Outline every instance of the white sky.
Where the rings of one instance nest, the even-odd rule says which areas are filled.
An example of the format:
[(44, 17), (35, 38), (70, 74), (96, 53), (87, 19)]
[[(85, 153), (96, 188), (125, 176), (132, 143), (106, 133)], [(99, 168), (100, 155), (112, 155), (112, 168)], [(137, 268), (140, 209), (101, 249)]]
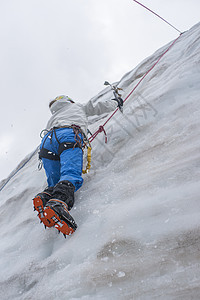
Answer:
[[(152, 14), (131, 0), (13, 0), (0, 0), (0, 38), (1, 44), (0, 51), (1, 69), (0, 67), (1, 103), (0, 134), (0, 180), (6, 177), (27, 154), (35, 149), (40, 142), (39, 132), (44, 129), (50, 115), (48, 108), (49, 100), (61, 94), (65, 94), (80, 102), (86, 102), (104, 88), (103, 84), (105, 80), (112, 82), (119, 81), (124, 74), (132, 69), (142, 60), (153, 53), (157, 49), (178, 36), (178, 33)], [(199, 21), (200, 0), (141, 0), (143, 4), (154, 10), (180, 30), (184, 31), (189, 29)]]

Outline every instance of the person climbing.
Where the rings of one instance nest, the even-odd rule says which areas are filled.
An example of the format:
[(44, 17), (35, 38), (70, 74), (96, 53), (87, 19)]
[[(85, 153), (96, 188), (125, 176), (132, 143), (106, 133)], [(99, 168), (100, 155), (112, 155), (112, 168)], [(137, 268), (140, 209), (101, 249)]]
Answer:
[(91, 100), (85, 105), (77, 103), (67, 96), (62, 95), (49, 102), (49, 107), (52, 115), (48, 122), (45, 131), (46, 133), (43, 138), (40, 146), (39, 157), (42, 161), (46, 174), (48, 186), (45, 190), (37, 194), (33, 200), (34, 210), (36, 210), (41, 221), (47, 227), (53, 226), (64, 234), (64, 236), (71, 234), (76, 230), (77, 225), (69, 212), (74, 204), (74, 193), (82, 186), (83, 182), (82, 174), (83, 156), (82, 146), (87, 139), (88, 116), (99, 115), (113, 111), (118, 106), (115, 102), (111, 100), (103, 102), (98, 102), (95, 106)]

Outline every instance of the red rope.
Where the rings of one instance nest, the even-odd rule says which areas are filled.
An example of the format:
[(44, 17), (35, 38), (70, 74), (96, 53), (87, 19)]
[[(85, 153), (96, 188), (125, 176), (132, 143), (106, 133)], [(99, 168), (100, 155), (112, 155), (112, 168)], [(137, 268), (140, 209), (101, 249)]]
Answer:
[[(127, 96), (124, 100), (123, 102), (125, 103), (127, 100), (132, 94), (144, 79), (151, 71), (159, 62), (162, 58), (172, 47), (177, 41), (180, 38), (181, 34), (170, 44), (170, 45), (165, 51), (158, 59), (154, 64), (143, 76), (139, 81), (134, 87), (132, 90)], [(104, 127), (116, 113), (119, 109), (120, 108), (116, 108), (114, 112), (111, 115), (106, 121), (103, 125), (99, 126), (99, 128), (89, 139), (90, 142), (92, 142), (100, 132), (104, 132), (105, 136), (105, 143), (107, 143), (107, 135), (105, 130)]]
[(181, 31), (175, 27), (159, 15), (147, 7), (141, 3), (135, 0), (132, 0), (135, 2), (140, 5), (144, 8), (146, 9), (158, 17), (169, 25), (173, 28), (180, 33), (181, 33)]
[(159, 58), (154, 64), (143, 76), (133, 89), (128, 95), (125, 99), (124, 102), (126, 101), (138, 86), (144, 79), (149, 73), (159, 62), (162, 58), (171, 48), (176, 42), (179, 38), (182, 35), (180, 34), (172, 43), (167, 49)]

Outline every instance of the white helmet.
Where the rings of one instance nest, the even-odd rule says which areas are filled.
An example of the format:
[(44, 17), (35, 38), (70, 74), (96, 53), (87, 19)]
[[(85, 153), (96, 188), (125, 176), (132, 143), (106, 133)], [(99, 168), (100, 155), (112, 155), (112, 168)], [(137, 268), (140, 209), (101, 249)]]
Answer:
[(49, 104), (49, 109), (53, 104), (53, 103), (61, 99), (68, 101), (72, 103), (76, 103), (69, 97), (64, 95), (59, 95), (61, 96), (57, 96), (54, 100), (51, 100)]

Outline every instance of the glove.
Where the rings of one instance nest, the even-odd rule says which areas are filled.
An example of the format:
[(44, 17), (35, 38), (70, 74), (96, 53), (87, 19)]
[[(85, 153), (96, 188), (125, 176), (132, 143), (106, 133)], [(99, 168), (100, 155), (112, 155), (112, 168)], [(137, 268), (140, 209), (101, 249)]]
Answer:
[(111, 100), (113, 100), (116, 101), (118, 105), (119, 110), (123, 113), (123, 99), (120, 97), (115, 93), (114, 94), (115, 98)]

